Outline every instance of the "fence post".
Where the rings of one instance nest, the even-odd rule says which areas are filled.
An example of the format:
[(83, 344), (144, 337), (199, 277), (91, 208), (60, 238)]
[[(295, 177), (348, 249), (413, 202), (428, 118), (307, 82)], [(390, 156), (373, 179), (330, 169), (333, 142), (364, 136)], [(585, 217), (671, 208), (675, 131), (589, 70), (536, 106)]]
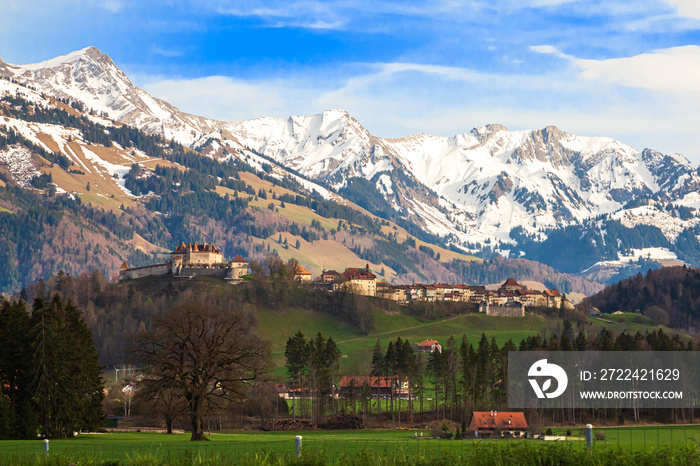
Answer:
[(586, 427), (586, 440), (587, 446), (589, 450), (592, 448), (593, 440), (593, 427), (591, 424), (587, 424)]
[(298, 434), (295, 438), (295, 454), (297, 458), (300, 457), (301, 453), (302, 445), (302, 436)]
[(49, 452), (49, 439), (44, 439), (43, 444), (44, 454), (48, 454)]

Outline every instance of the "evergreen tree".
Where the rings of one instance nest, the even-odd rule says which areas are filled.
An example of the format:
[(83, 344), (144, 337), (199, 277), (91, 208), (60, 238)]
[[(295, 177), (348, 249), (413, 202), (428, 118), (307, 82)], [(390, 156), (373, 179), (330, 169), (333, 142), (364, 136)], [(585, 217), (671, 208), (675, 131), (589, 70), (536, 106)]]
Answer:
[(82, 318), (81, 312), (69, 301), (64, 302), (57, 293), (51, 301), (45, 302), (41, 299), (35, 299), (30, 325), (31, 348), (33, 356), (30, 388), (40, 430), (43, 436), (50, 438), (71, 437), (75, 431), (94, 429), (100, 425), (104, 415), (102, 408), (103, 386), (98, 358), (91, 332)]
[(307, 345), (306, 340), (302, 332), (298, 331), (294, 336), (289, 338), (286, 345), (285, 351), (286, 367), (292, 382), (292, 391), (293, 389), (292, 404), (293, 418), (296, 419), (295, 393), (297, 388), (301, 386), (301, 380), (306, 364), (307, 359), (306, 352)]
[(0, 306), (0, 439), (19, 438), (30, 437), (36, 428), (33, 424), (33, 418), (31, 410), (29, 387), (31, 370), (31, 355), (28, 338), (30, 319), (28, 311), (23, 301), (10, 302), (5, 300)]
[(377, 411), (378, 419), (381, 415), (381, 403), (380, 398), (381, 378), (384, 374), (384, 369), (385, 365), (384, 360), (384, 356), (382, 352), (381, 344), (379, 339), (377, 339), (374, 347), (373, 352), (371, 366), (371, 377), (376, 377), (377, 383)]

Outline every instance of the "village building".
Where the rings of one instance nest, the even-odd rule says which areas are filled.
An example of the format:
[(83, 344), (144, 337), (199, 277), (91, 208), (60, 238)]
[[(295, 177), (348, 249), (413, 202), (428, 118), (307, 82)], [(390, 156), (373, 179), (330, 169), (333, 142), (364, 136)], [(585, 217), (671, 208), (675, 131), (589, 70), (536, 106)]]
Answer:
[(341, 283), (336, 287), (345, 289), (355, 294), (366, 296), (376, 296), (377, 292), (376, 287), (376, 276), (371, 271), (368, 263), (364, 269), (354, 268), (350, 268), (346, 269), (341, 276)]
[(514, 292), (518, 290), (525, 289), (522, 285), (518, 283), (513, 277), (509, 278), (501, 285), (499, 289), (504, 292)]
[(547, 290), (543, 292), (546, 302), (546, 306), (552, 308), (556, 308), (560, 307), (562, 301), (562, 297), (560, 293), (555, 289)]
[(442, 352), (442, 346), (438, 341), (434, 340), (424, 340), (418, 344), (417, 348), (417, 352), (421, 353), (425, 353)]
[(311, 273), (306, 270), (303, 266), (299, 265), (298, 264), (295, 268), (294, 273), (294, 280), (301, 283), (310, 283), (311, 281)]
[(424, 301), (426, 298), (426, 291), (424, 286), (420, 284), (414, 284), (410, 285), (408, 290), (411, 301)]
[(524, 306), (532, 307), (541, 306), (543, 301), (542, 296), (542, 292), (535, 290), (531, 290), (521, 289), (516, 291), (516, 296), (518, 296), (518, 300), (523, 303)]
[(334, 270), (324, 270), (322, 273), (320, 278), (323, 283), (332, 283), (337, 280), (340, 276), (341, 274)]
[(524, 412), (499, 412), (495, 411), (487, 412), (474, 411), (471, 418), (468, 429), (474, 432), (476, 437), (492, 437), (496, 435), (500, 436), (517, 437), (524, 437), (528, 427), (525, 417)]
[(436, 285), (424, 285), (423, 289), (425, 293), (424, 300), (430, 302), (434, 302), (438, 300), (438, 289)]

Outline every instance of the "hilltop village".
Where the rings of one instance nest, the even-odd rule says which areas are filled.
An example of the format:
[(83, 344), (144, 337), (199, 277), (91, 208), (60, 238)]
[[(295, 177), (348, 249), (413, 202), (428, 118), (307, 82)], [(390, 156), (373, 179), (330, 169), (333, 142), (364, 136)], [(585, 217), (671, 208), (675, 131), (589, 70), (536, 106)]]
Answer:
[[(404, 303), (419, 301), (426, 302), (435, 302), (440, 301), (469, 303), (479, 305), (479, 311), (489, 315), (514, 316), (524, 316), (525, 307), (574, 308), (572, 304), (555, 289), (531, 290), (517, 282), (514, 278), (509, 278), (495, 290), (487, 290), (484, 285), (448, 284), (426, 284), (396, 285), (378, 280), (368, 264), (363, 268), (346, 268), (342, 273), (334, 270), (324, 270), (319, 276), (312, 280), (312, 274), (301, 265), (295, 267), (294, 277), (296, 281), (314, 286), (327, 288), (331, 292), (343, 289), (358, 295), (373, 297)], [(248, 272), (248, 262), (239, 255), (229, 262), (225, 260), (221, 252), (214, 243), (182, 243), (170, 253), (171, 259), (159, 264), (130, 268), (125, 261), (119, 271), (119, 281), (153, 276), (171, 275), (174, 279), (191, 279), (197, 276), (217, 277), (233, 285), (241, 283)]]

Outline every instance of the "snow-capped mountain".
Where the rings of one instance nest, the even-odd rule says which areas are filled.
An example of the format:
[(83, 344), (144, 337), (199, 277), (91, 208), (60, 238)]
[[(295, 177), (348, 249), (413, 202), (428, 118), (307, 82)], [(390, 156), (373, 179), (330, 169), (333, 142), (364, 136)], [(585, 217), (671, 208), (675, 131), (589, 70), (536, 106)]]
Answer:
[(601, 215), (613, 215), (629, 224), (658, 222), (672, 242), (680, 229), (693, 228), (697, 222), (694, 214), (670, 226), (667, 220), (641, 209), (624, 209), (628, 202), (650, 195), (680, 205), (693, 206), (700, 183), (697, 166), (680, 155), (665, 155), (649, 149), (641, 151), (607, 137), (578, 137), (551, 126), (540, 130), (511, 131), (500, 125), (487, 125), (449, 138), (420, 134), (397, 139), (376, 138), (344, 110), (330, 110), (314, 116), (293, 116), (287, 119), (265, 118), (235, 122), (223, 122), (188, 114), (134, 86), (110, 58), (92, 46), (62, 57), (32, 65), (11, 65), (0, 61), (0, 76), (17, 80), (51, 96), (82, 102), (88, 107), (121, 122), (175, 140), (216, 158), (239, 157), (256, 166), (275, 161), (277, 176), (292, 176), (327, 196), (324, 186), (356, 199), (372, 198), (376, 210), (378, 199), (399, 216), (463, 248), (473, 249), (477, 243), (512, 243), (512, 229), (536, 239), (545, 239), (547, 229), (578, 224)]

